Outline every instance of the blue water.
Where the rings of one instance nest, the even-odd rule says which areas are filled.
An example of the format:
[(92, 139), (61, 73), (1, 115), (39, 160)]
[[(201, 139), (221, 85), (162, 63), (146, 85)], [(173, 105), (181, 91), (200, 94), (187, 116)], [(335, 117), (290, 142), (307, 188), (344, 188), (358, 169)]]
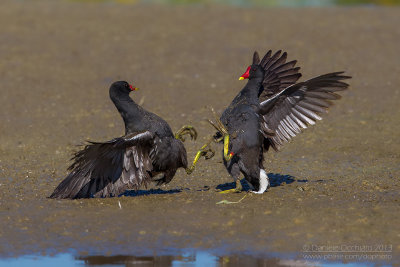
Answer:
[(79, 266), (83, 266), (85, 264), (76, 262), (73, 256), (69, 254), (61, 254), (53, 257), (47, 256), (27, 256), (16, 258), (0, 259), (0, 266), (18, 267), (25, 266), (33, 266), (52, 267), (56, 266), (58, 267)]
[[(205, 251), (183, 253), (177, 256), (143, 256), (139, 257), (131, 256), (77, 256), (75, 257), (71, 254), (60, 254), (53, 256), (25, 256), (17, 258), (0, 258), (0, 267), (35, 266), (47, 267), (92, 266), (170, 266), (177, 267), (186, 266), (201, 267), (205, 266), (209, 267), (220, 266), (309, 266), (322, 266), (327, 267), (344, 266), (348, 267), (373, 266), (377, 265), (369, 262), (351, 263), (325, 262), (306, 261), (299, 259), (260, 258), (256, 258), (248, 255), (234, 255), (223, 257), (219, 257)], [(378, 265), (381, 266), (391, 266), (389, 265)]]
[(81, 266), (115, 266), (138, 265), (157, 265), (157, 262), (164, 266), (192, 266), (196, 267), (205, 266), (218, 266), (217, 257), (205, 252), (199, 252), (194, 255), (188, 254), (183, 255), (171, 260), (171, 256), (161, 256), (156, 259), (152, 257), (128, 257), (124, 256), (108, 257), (100, 257), (76, 258), (70, 254), (61, 254), (54, 256), (27, 256), (16, 258), (0, 259), (0, 266), (9, 267), (31, 266), (52, 267), (56, 266), (58, 267)]

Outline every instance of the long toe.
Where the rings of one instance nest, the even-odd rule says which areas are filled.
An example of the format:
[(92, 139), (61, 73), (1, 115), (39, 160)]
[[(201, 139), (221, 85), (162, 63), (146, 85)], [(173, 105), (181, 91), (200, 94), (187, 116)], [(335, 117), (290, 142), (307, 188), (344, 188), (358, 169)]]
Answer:
[(215, 151), (210, 148), (202, 152), (202, 157), (203, 155), (205, 159), (208, 160), (214, 157), (215, 155)]
[(175, 138), (181, 140), (183, 143), (185, 140), (184, 136), (189, 134), (192, 140), (196, 140), (198, 135), (196, 130), (193, 126), (189, 125), (186, 125), (181, 128), (181, 129), (176, 132), (175, 137)]
[(217, 192), (221, 194), (235, 193), (239, 193), (242, 191), (237, 189), (238, 188), (235, 188), (231, 189)]
[(189, 126), (191, 127), (187, 130), (189, 130), (189, 134), (190, 134), (192, 140), (196, 140), (198, 135), (197, 131), (193, 126)]
[(235, 191), (235, 189), (230, 189), (228, 190), (220, 191), (217, 193), (223, 194), (234, 193)]

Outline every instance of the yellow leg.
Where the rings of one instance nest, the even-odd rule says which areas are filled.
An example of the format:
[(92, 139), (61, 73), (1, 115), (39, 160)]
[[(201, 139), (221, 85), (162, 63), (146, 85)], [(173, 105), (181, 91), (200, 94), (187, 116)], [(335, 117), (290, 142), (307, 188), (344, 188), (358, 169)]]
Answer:
[(191, 167), (187, 168), (186, 170), (187, 174), (191, 174), (194, 171), (195, 167), (195, 166), (200, 158), (200, 157), (204, 156), (206, 160), (211, 159), (215, 154), (215, 152), (210, 148), (207, 149), (207, 148), (214, 139), (212, 137), (207, 143), (202, 146), (198, 152), (197, 152), (192, 164)]
[(226, 161), (230, 161), (233, 156), (233, 153), (228, 153), (229, 151), (229, 134), (225, 134), (227, 135), (224, 135), (224, 158)]

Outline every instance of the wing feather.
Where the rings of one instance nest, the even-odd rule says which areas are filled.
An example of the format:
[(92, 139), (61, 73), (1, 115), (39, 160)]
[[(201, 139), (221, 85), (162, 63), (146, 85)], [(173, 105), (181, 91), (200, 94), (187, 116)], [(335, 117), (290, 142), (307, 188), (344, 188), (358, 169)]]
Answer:
[(138, 188), (148, 180), (150, 180), (149, 172), (152, 170), (149, 154), (155, 135), (148, 131), (142, 133), (132, 134), (102, 143), (98, 142), (90, 142), (81, 150), (75, 153), (72, 165), (68, 168), (71, 172), (57, 187), (49, 198), (78, 198), (99, 197), (116, 196), (122, 193), (127, 189)]
[(301, 131), (300, 126), (294, 121), (293, 120), (290, 116), (291, 115), (287, 115), (286, 117), (286, 121), (292, 126), (292, 128), (296, 134), (300, 133)]
[(300, 67), (295, 67), (297, 61), (293, 60), (286, 63), (287, 57), (287, 53), (280, 50), (272, 55), (272, 51), (270, 49), (265, 55), (261, 61), (260, 65), (264, 70), (264, 78), (262, 83), (263, 87), (259, 95), (260, 102), (265, 100), (274, 94), (279, 92), (291, 85), (295, 84), (300, 77), (301, 77), (301, 73), (299, 73)]
[(319, 76), (304, 82), (293, 84), (260, 103), (260, 112), (262, 116), (261, 130), (268, 129), (269, 133), (263, 133), (267, 141), (273, 148), (277, 149), (292, 138), (301, 132), (302, 129), (306, 129), (310, 125), (314, 125), (316, 121), (322, 119), (321, 115), (327, 112), (328, 108), (332, 105), (332, 100), (337, 100), (342, 97), (335, 92), (342, 91), (348, 89), (348, 84), (342, 81), (352, 77), (343, 75), (343, 72), (335, 72)]

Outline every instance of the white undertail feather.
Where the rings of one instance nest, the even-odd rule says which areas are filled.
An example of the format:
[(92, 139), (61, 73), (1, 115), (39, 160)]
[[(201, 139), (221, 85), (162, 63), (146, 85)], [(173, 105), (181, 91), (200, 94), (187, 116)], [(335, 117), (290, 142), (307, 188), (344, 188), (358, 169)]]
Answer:
[(253, 193), (260, 194), (264, 193), (267, 189), (269, 185), (269, 180), (267, 175), (265, 171), (266, 170), (260, 169), (259, 191), (252, 191)]

